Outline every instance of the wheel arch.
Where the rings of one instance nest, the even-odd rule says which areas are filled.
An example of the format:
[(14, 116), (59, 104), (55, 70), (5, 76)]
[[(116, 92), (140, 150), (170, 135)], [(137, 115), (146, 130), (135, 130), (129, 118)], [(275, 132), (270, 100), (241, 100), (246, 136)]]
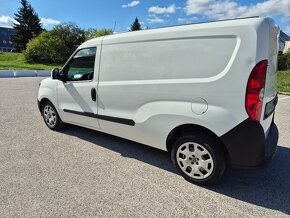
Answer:
[(44, 103), (47, 101), (51, 102), (53, 105), (54, 105), (50, 99), (49, 101), (49, 99), (45, 97), (43, 98), (39, 101), (39, 108), (40, 112), (42, 112), (42, 108)]
[(174, 140), (180, 135), (185, 134), (189, 132), (201, 131), (206, 133), (210, 135), (218, 141), (222, 147), (226, 154), (228, 153), (226, 148), (224, 144), (220, 138), (214, 132), (207, 128), (196, 124), (183, 124), (174, 128), (168, 135), (166, 141), (166, 145), (167, 151), (169, 151), (170, 153)]
[(47, 97), (45, 96), (40, 99), (42, 100), (39, 100), (39, 108), (41, 115), (42, 113), (42, 108), (44, 103), (48, 101), (49, 102), (53, 105), (58, 113), (59, 114), (58, 108), (57, 108), (55, 103), (50, 99)]

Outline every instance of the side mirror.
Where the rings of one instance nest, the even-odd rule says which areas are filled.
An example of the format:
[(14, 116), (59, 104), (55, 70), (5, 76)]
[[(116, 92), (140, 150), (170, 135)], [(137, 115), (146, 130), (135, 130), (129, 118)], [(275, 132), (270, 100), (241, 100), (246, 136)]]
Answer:
[(63, 81), (62, 72), (63, 71), (58, 68), (56, 68), (52, 70), (51, 73), (52, 79), (55, 79)]
[(59, 68), (56, 68), (52, 70), (51, 73), (52, 79), (59, 79), (60, 73), (60, 72)]

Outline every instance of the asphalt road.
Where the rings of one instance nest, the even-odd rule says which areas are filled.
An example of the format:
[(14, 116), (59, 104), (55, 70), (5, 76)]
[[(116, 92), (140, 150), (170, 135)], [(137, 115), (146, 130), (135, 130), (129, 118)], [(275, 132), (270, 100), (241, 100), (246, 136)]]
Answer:
[(41, 78), (12, 78), (10, 79), (0, 79), (0, 217), (83, 216), (114, 217), (182, 217), (186, 216), (213, 217), (278, 217), (289, 216), (290, 210), (290, 97), (280, 96), (275, 118), (280, 132), (279, 146), (275, 158), (268, 168), (256, 171), (236, 170), (229, 170), (220, 183), (210, 187), (199, 187), (184, 180), (171, 165), (169, 155), (165, 152), (112, 136), (83, 128), (73, 126), (69, 126), (61, 132), (50, 131), (45, 125), (38, 111), (36, 103), (38, 84)]

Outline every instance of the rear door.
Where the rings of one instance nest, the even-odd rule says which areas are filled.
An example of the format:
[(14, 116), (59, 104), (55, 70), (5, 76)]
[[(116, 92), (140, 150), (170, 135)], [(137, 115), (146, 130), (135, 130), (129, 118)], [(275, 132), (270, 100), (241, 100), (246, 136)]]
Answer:
[(60, 81), (57, 88), (58, 98), (58, 105), (61, 116), (64, 122), (66, 122), (93, 128), (99, 128), (99, 124), (96, 115), (98, 111), (97, 99), (98, 69), (96, 61), (96, 56), (97, 50), (96, 46), (91, 48), (85, 48), (77, 51), (71, 59), (66, 65), (63, 70), (63, 75), (65, 79), (65, 82)]
[(269, 39), (268, 62), (266, 74), (266, 80), (264, 97), (262, 114), (261, 115), (261, 120), (260, 122), (264, 129), (265, 133), (267, 133), (272, 121), (275, 108), (275, 107), (277, 103), (277, 84), (276, 80), (277, 74), (277, 60), (279, 45), (279, 34), (280, 30), (279, 29), (272, 20), (269, 19)]

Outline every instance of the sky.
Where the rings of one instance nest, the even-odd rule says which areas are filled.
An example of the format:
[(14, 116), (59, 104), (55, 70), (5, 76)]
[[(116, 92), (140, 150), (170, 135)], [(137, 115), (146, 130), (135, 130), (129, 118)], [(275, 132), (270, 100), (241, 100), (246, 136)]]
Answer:
[[(217, 20), (242, 17), (255, 16), (263, 16), (272, 17), (283, 31), (290, 35), (290, 0), (80, 0), (28, 0), (40, 17), (45, 29), (51, 29), (55, 25), (61, 23), (74, 22), (83, 29), (92, 28), (100, 29), (105, 28), (114, 29), (115, 32), (126, 32), (136, 17), (140, 20), (142, 27), (156, 28), (160, 27)], [(14, 14), (20, 6), (20, 0), (0, 0), (0, 26), (10, 27), (13, 21)]]

